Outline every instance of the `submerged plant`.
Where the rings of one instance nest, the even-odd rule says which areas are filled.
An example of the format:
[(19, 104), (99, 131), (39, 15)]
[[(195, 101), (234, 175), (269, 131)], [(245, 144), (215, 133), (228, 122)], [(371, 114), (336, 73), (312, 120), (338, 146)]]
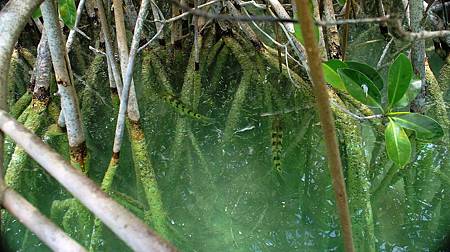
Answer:
[(433, 141), (443, 136), (444, 132), (440, 124), (433, 119), (425, 115), (414, 113), (409, 111), (408, 106), (416, 97), (419, 93), (421, 88), (421, 81), (414, 77), (411, 63), (405, 54), (400, 54), (389, 68), (387, 82), (387, 86), (379, 73), (373, 68), (366, 64), (351, 61), (331, 60), (324, 63), (322, 65), (326, 81), (333, 87), (338, 90), (349, 94), (358, 101), (367, 106), (371, 109), (374, 115), (366, 117), (360, 117), (360, 119), (385, 119), (387, 123), (385, 130), (385, 134), (386, 150), (389, 158), (396, 164), (402, 167), (409, 163), (411, 156), (411, 143), (408, 135), (408, 131), (414, 131), (416, 139), (423, 141)]

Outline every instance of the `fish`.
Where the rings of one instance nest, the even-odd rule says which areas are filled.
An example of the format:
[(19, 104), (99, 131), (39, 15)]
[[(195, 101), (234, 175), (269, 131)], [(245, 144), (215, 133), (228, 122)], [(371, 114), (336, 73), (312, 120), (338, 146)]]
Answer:
[(279, 116), (275, 116), (272, 121), (271, 141), (272, 147), (272, 155), (273, 167), (278, 174), (281, 175), (282, 171), (281, 167), (282, 147), (282, 142), (283, 134), (281, 122), (281, 118)]
[(165, 93), (162, 97), (164, 101), (174, 108), (178, 112), (183, 115), (186, 115), (192, 118), (203, 121), (208, 122), (212, 119), (195, 112), (177, 98), (176, 96), (169, 93)]
[(234, 134), (240, 133), (251, 130), (255, 129), (255, 125), (250, 125), (246, 127), (245, 128), (239, 129), (234, 132)]

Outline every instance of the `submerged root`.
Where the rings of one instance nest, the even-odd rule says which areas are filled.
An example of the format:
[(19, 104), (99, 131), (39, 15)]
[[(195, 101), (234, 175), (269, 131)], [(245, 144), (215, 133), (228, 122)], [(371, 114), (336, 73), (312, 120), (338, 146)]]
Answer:
[(370, 200), (370, 185), (368, 177), (368, 167), (363, 150), (363, 144), (361, 135), (361, 131), (357, 123), (351, 117), (339, 110), (333, 109), (336, 116), (336, 125), (339, 130), (343, 144), (344, 167), (346, 167), (348, 181), (347, 185), (350, 204), (350, 211), (352, 218), (352, 226), (355, 243), (357, 251), (375, 251), (375, 240), (374, 225), (371, 201)]
[[(28, 163), (30, 159), (24, 150), (20, 147), (16, 146), (14, 153), (11, 158), (8, 168), (5, 175), (5, 180), (8, 186), (20, 192), (24, 187), (21, 181), (27, 176), (23, 176), (23, 173), (28, 166)], [(28, 115), (25, 122), (24, 121), (24, 126), (32, 132), (39, 133), (41, 129), (45, 126), (44, 123), (46, 120), (46, 107), (39, 107), (37, 106), (33, 107), (30, 103)]]
[(31, 93), (27, 91), (19, 98), (12, 107), (10, 113), (14, 118), (18, 118), (24, 111), (29, 105), (32, 99), (32, 95)]
[(135, 169), (144, 191), (145, 197), (146, 198), (149, 210), (145, 213), (144, 220), (148, 223), (163, 237), (168, 238), (169, 234), (166, 226), (167, 220), (167, 215), (164, 209), (163, 204), (157, 182), (155, 173), (146, 145), (145, 137), (140, 124), (136, 122), (128, 121), (127, 126), (128, 126), (132, 150)]
[[(110, 193), (112, 183), (118, 167), (119, 157), (113, 154), (110, 162), (101, 184), (101, 189), (108, 194)], [(99, 248), (102, 242), (103, 229), (103, 225), (99, 218), (95, 217), (94, 221), (89, 248), (90, 251), (98, 251)]]
[(242, 107), (245, 101), (248, 89), (249, 89), (252, 78), (256, 71), (250, 58), (247, 54), (243, 53), (243, 49), (236, 40), (229, 37), (225, 38), (224, 37), (225, 43), (237, 59), (242, 68), (243, 74), (232, 103), (230, 111), (227, 118), (223, 136), (223, 140), (226, 144), (231, 140), (240, 118), (241, 114)]
[[(8, 85), (8, 103), (10, 110), (16, 102), (21, 96), (27, 92), (27, 87), (29, 83), (30, 77), (30, 73), (32, 68), (27, 61), (20, 57), (19, 51), (15, 50), (12, 55), (8, 77), (9, 82)], [(25, 49), (21, 49), (22, 52), (29, 52)]]

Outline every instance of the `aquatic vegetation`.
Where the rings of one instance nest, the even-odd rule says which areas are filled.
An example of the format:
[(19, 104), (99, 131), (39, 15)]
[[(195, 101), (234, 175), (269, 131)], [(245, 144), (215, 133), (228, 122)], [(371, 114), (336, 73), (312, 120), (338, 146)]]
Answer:
[[(132, 76), (136, 95), (138, 118), (127, 118), (121, 151), (113, 151), (114, 130), (119, 109), (119, 88), (114, 85), (121, 76), (112, 69), (115, 48), (111, 48), (113, 57), (102, 54), (108, 36), (99, 36), (97, 24), (89, 24), (93, 29), (78, 28), (87, 35), (74, 42), (70, 59), (75, 73), (72, 81), (79, 97), (86, 147), (82, 162), (72, 163), (98, 185), (95, 192), (103, 192), (141, 219), (144, 227), (148, 227), (183, 251), (340, 251), (349, 246), (342, 241), (344, 234), (338, 221), (343, 217), (335, 210), (343, 191), (334, 198), (335, 175), (331, 179), (327, 165), (330, 161), (326, 148), (328, 142), (320, 128), (322, 123), (317, 112), (310, 68), (304, 54), (305, 38), (301, 38), (302, 45), (295, 39), (300, 27), (289, 22), (247, 22), (232, 19), (271, 13), (274, 8), (254, 2), (241, 4), (211, 0), (205, 13), (224, 12), (228, 19), (210, 20), (200, 15), (190, 19), (188, 12), (180, 13), (181, 7), (162, 1), (155, 1), (152, 22), (147, 22), (139, 45), (150, 42), (145, 49), (139, 50)], [(356, 251), (368, 251), (408, 249), (433, 250), (443, 239), (448, 228), (450, 208), (449, 198), (448, 127), (449, 123), (446, 97), (449, 60), (445, 61), (438, 78), (436, 68), (425, 65), (427, 96), (423, 106), (414, 103), (423, 85), (413, 74), (412, 66), (402, 47), (406, 45), (395, 38), (386, 42), (374, 27), (349, 37), (349, 45), (343, 45), (347, 60), (324, 60), (329, 55), (340, 55), (339, 49), (321, 48), (322, 67), (328, 86), (322, 94), (331, 99), (330, 114), (334, 119), (339, 147), (334, 150), (342, 160), (342, 185), (347, 192), (353, 242)], [(118, 239), (104, 223), (61, 186), (8, 137), (5, 145), (6, 183), (24, 196), (71, 237), (91, 251), (130, 251), (130, 247)], [(35, 60), (28, 50), (16, 49), (11, 62), (8, 103), (10, 114), (41, 138), (67, 160), (74, 159), (65, 127), (61, 123), (60, 98), (56, 93), (56, 84), (50, 80), (49, 95), (40, 100), (29, 85), (31, 77), (29, 71)], [(2, 235), (8, 249), (48, 251), (37, 237), (6, 212), (2, 211)], [(169, 44), (165, 31), (152, 43), (153, 23), (176, 29)], [(184, 15), (173, 22), (160, 19), (172, 7), (175, 15)], [(319, 43), (327, 33), (321, 28), (313, 30)], [(87, 3), (88, 23), (96, 9)], [(71, 26), (73, 16), (62, 16), (65, 24)], [(132, 12), (131, 1), (126, 1), (124, 12)], [(112, 23), (112, 12), (106, 11), (106, 21)], [(95, 55), (84, 48), (95, 47)], [(114, 10), (104, 1), (106, 10)], [(285, 17), (276, 11), (277, 18)], [(188, 30), (192, 33), (181, 36)]]

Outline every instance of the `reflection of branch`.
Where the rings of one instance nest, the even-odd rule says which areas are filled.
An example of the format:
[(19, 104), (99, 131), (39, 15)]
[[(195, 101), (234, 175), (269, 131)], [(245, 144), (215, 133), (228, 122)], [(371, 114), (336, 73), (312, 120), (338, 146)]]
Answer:
[[(289, 54), (287, 44), (290, 42), (283, 44), (279, 43), (276, 39), (273, 38), (262, 29), (256, 22), (252, 21), (252, 24), (265, 36), (273, 43), (278, 47), (282, 48), (284, 50), (285, 56), (285, 62), (287, 70), (288, 76), (290, 80), (294, 85), (298, 87), (298, 85), (293, 79), (291, 75), (290, 70), (289, 64), (288, 57), (292, 58), (295, 62), (301, 66), (302, 66), (302, 64)], [(247, 11), (244, 6), (243, 10), (246, 15), (250, 17), (249, 13)], [(290, 33), (286, 33), (286, 36), (291, 36), (291, 34)], [(283, 26), (282, 23), (281, 26)]]

